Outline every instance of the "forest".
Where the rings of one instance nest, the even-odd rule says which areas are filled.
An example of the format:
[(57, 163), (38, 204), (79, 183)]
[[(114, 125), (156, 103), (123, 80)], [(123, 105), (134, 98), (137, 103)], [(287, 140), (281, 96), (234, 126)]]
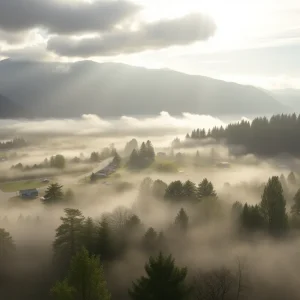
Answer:
[(300, 144), (297, 139), (300, 135), (300, 115), (292, 114), (282, 114), (280, 115), (274, 115), (269, 119), (265, 117), (260, 117), (256, 118), (251, 122), (244, 120), (240, 122), (230, 124), (225, 127), (215, 127), (209, 130), (201, 129), (196, 129), (186, 136), (186, 141), (191, 140), (203, 140), (209, 138), (211, 138), (218, 142), (223, 142), (229, 145), (238, 145), (243, 146), (243, 154), (250, 153), (265, 157), (277, 155), (283, 153), (288, 153), (292, 155), (298, 156), (300, 152)]
[[(299, 180), (293, 172), (287, 178), (274, 176), (268, 179), (262, 190), (260, 203), (254, 205), (237, 201), (229, 205), (228, 200), (230, 194), (236, 192), (235, 187), (227, 184), (225, 192), (218, 194), (212, 182), (205, 178), (198, 183), (176, 180), (168, 184), (160, 179), (153, 180), (147, 176), (140, 184), (137, 198), (131, 207), (119, 206), (112, 211), (101, 214), (97, 217), (85, 216), (81, 210), (76, 207), (75, 195), (69, 193), (64, 194), (62, 185), (56, 183), (50, 184), (46, 191), (43, 204), (47, 209), (47, 215), (34, 217), (21, 215), (15, 220), (5, 217), (0, 220), (0, 242), (0, 290), (2, 299), (80, 299), (84, 300), (103, 299), (249, 299), (281, 299), (287, 292), (290, 299), (298, 299), (297, 278), (286, 283), (284, 276), (285, 272), (295, 272), (297, 264), (297, 256), (288, 259), (295, 259), (294, 265), (281, 272), (275, 269), (275, 274), (269, 273), (270, 277), (274, 276), (274, 282), (266, 280), (264, 273), (258, 274), (259, 267), (255, 265), (267, 258), (265, 250), (278, 256), (284, 244), (296, 246), (300, 232), (300, 197)], [(49, 238), (49, 221), (59, 210), (61, 214), (60, 221), (55, 230), (55, 235), (51, 243), (46, 242)], [(168, 218), (163, 217), (163, 224), (157, 223), (147, 227), (151, 215), (165, 210)], [(245, 247), (249, 252), (261, 244), (265, 245), (257, 250), (257, 262), (251, 261), (245, 254)], [(17, 246), (14, 241), (14, 236), (10, 231), (15, 232), (22, 228), (23, 243)], [(224, 261), (219, 257), (209, 258), (209, 250), (227, 256)], [(278, 253), (273, 253), (272, 247), (278, 247)], [(260, 189), (253, 185), (255, 192), (260, 193)], [(22, 284), (21, 290), (15, 287)], [(231, 248), (234, 253), (228, 255)]]

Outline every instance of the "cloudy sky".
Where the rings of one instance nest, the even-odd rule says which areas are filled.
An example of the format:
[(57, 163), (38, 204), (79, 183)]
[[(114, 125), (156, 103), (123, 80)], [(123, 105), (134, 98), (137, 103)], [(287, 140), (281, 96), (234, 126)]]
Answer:
[(89, 59), (101, 62), (106, 61), (122, 62), (134, 65), (152, 68), (169, 68), (191, 74), (198, 74), (243, 83), (252, 84), (266, 88), (300, 88), (300, 0), (118, 0), (0, 0), (0, 59), (4, 58), (65, 61), (74, 61)]

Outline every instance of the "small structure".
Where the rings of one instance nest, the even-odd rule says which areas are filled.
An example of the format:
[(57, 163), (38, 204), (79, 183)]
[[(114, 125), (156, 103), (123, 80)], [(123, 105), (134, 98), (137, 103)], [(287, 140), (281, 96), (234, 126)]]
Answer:
[(19, 192), (19, 196), (24, 199), (32, 199), (38, 197), (38, 190), (36, 189), (29, 189), (27, 190), (20, 190)]

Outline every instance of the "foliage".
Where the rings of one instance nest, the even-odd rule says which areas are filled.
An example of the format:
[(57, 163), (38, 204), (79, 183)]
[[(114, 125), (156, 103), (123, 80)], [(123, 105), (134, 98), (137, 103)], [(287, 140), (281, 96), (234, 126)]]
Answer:
[(56, 230), (56, 234), (55, 239), (53, 245), (55, 255), (58, 259), (62, 259), (68, 262), (71, 258), (80, 248), (82, 244), (82, 236), (83, 224), (84, 218), (81, 212), (77, 209), (66, 208), (64, 211), (66, 216), (60, 218), (62, 223)]
[(185, 232), (189, 229), (188, 228), (189, 219), (184, 209), (182, 208), (181, 208), (178, 214), (175, 219), (175, 224), (177, 228), (183, 232)]
[(197, 199), (200, 200), (206, 197), (215, 197), (217, 196), (212, 183), (210, 182), (205, 178), (205, 180), (204, 178), (200, 184), (199, 184), (197, 188), (196, 195)]
[(167, 161), (163, 161), (165, 162), (157, 162), (154, 166), (155, 170), (159, 172), (166, 173), (174, 173), (178, 172), (178, 169), (175, 163), (173, 162)]
[(110, 294), (108, 291), (106, 282), (104, 276), (103, 268), (98, 257), (93, 255), (90, 256), (88, 252), (85, 248), (81, 248), (72, 259), (68, 275), (66, 279), (61, 282), (57, 282), (53, 289), (52, 287), (52, 292), (58, 300), (67, 300), (71, 299), (90, 300), (110, 300), (111, 298)]
[(142, 169), (147, 167), (151, 165), (155, 160), (155, 152), (153, 147), (151, 141), (148, 140), (146, 143), (144, 141), (141, 145), (139, 150), (133, 149), (133, 150), (130, 155), (128, 162), (128, 167), (131, 169)]
[(268, 225), (269, 232), (274, 235), (280, 235), (286, 231), (288, 224), (288, 220), (286, 212), (286, 202), (284, 198), (282, 186), (278, 177), (273, 175), (268, 181), (263, 193), (261, 202), (260, 204), (261, 210), (265, 220)]
[(135, 139), (130, 140), (132, 141), (127, 142), (125, 146), (124, 151), (125, 156), (129, 156), (132, 152), (133, 150), (137, 150), (139, 149), (137, 140)]
[(12, 253), (15, 249), (15, 244), (9, 232), (2, 228), (0, 228), (0, 267), (5, 261), (5, 260), (9, 258)]
[(65, 168), (66, 162), (65, 157), (63, 155), (57, 154), (59, 155), (53, 156), (50, 158), (50, 167), (55, 168), (61, 169)]
[(198, 140), (212, 138), (219, 142), (225, 140), (228, 145), (243, 145), (246, 153), (251, 153), (261, 155), (274, 155), (282, 153), (287, 153), (297, 155), (300, 153), (300, 145), (297, 141), (300, 134), (300, 115), (296, 117), (296, 114), (282, 114), (280, 115), (273, 115), (269, 120), (265, 117), (259, 117), (250, 122), (243, 120), (241, 122), (229, 124), (226, 128), (222, 127), (215, 127), (211, 130), (206, 131), (203, 129), (199, 129), (193, 130), (190, 136), (191, 139)]
[(64, 195), (62, 190), (63, 186), (62, 186), (57, 183), (52, 183), (47, 189), (45, 192), (44, 199), (44, 204), (52, 204), (61, 203), (64, 198)]
[(145, 266), (146, 276), (142, 276), (133, 283), (132, 287), (129, 291), (130, 298), (133, 300), (146, 300), (150, 299), (161, 300), (180, 300), (187, 299), (190, 293), (190, 289), (186, 285), (185, 281), (187, 274), (187, 268), (180, 268), (175, 265), (175, 262), (171, 255), (169, 256), (165, 256), (161, 253), (156, 257), (150, 257), (149, 262)]

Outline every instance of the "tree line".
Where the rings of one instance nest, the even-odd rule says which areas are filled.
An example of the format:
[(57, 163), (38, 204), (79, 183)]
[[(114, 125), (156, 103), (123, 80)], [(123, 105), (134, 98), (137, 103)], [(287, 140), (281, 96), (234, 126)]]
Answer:
[(213, 138), (218, 142), (224, 142), (230, 145), (240, 145), (244, 146), (245, 152), (265, 156), (274, 155), (282, 153), (289, 153), (298, 156), (300, 152), (300, 144), (298, 141), (298, 137), (300, 134), (300, 115), (292, 114), (282, 114), (280, 115), (273, 115), (269, 120), (265, 117), (260, 117), (256, 118), (251, 122), (244, 120), (240, 122), (230, 124), (225, 127), (215, 127), (209, 130), (201, 129), (194, 129), (191, 133), (186, 135), (186, 139), (201, 140), (209, 138)]

